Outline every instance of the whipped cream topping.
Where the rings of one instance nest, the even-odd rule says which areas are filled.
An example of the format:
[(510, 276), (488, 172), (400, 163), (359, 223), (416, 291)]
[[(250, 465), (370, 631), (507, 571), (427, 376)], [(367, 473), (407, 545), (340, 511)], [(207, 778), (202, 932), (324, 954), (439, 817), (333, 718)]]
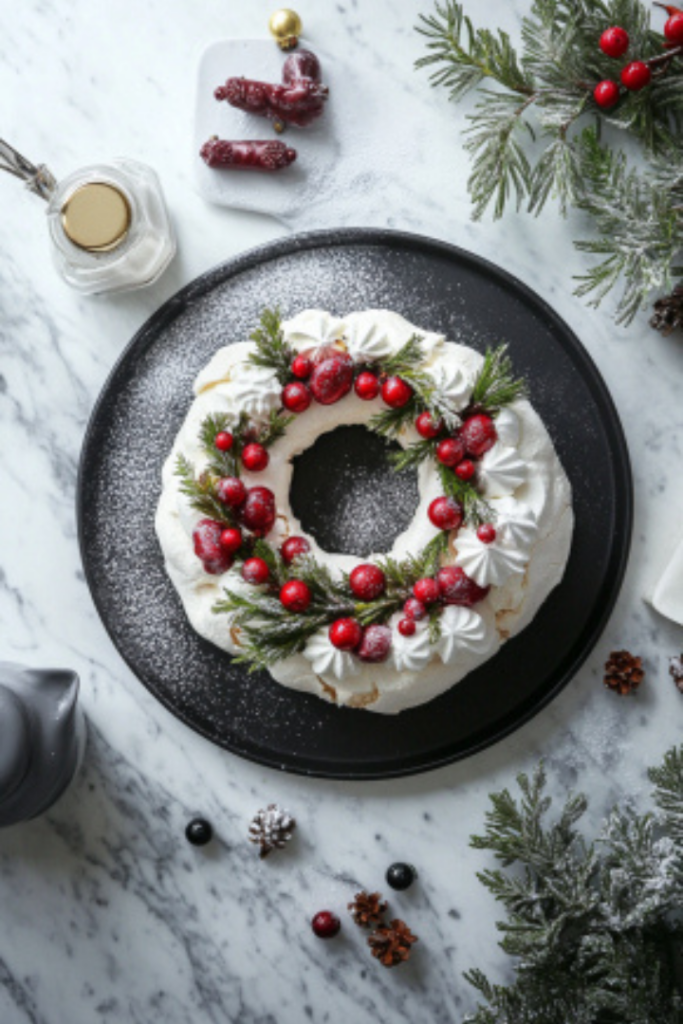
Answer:
[(495, 641), (488, 628), (485, 619), (471, 608), (456, 606), (447, 606), (440, 617), (441, 635), (437, 645), (438, 653), (445, 665), (454, 663), (463, 652), (483, 655), (492, 651), (495, 646)]
[(232, 383), (232, 389), (235, 405), (253, 418), (260, 419), (266, 418), (272, 409), (277, 409), (281, 404), (281, 397), (282, 387), (276, 374), (266, 367), (253, 366), (246, 362), (238, 367)]
[(434, 389), (431, 400), (435, 408), (439, 410), (447, 426), (452, 429), (460, 424), (461, 420), (459, 413), (465, 406), (472, 390), (472, 381), (466, 377), (461, 368), (450, 364), (437, 366), (431, 375), (434, 381)]
[(498, 440), (501, 444), (507, 447), (517, 447), (520, 437), (520, 420), (518, 415), (509, 407), (504, 407), (495, 418), (495, 424)]
[(348, 351), (355, 362), (363, 363), (375, 361), (390, 355), (394, 349), (385, 325), (378, 323), (370, 322), (359, 319), (354, 319), (344, 329), (344, 340)]
[(332, 643), (329, 637), (329, 629), (325, 628), (314, 634), (309, 640), (304, 650), (304, 655), (311, 663), (314, 672), (320, 675), (330, 675), (336, 680), (341, 680), (360, 673), (360, 664), (357, 658), (350, 653), (336, 648)]
[(293, 320), (288, 322), (287, 341), (302, 350), (313, 349), (330, 345), (342, 339), (346, 328), (344, 320), (333, 317), (327, 312), (319, 310), (306, 310), (299, 314)]
[(429, 640), (428, 627), (423, 623), (417, 623), (415, 633), (411, 636), (403, 636), (396, 627), (402, 616), (397, 614), (392, 620), (392, 639), (391, 656), (394, 667), (399, 671), (418, 672), (426, 666), (433, 656), (434, 652)]
[(498, 442), (482, 457), (477, 476), (485, 497), (499, 497), (511, 495), (525, 482), (527, 475), (527, 466), (515, 448), (508, 447)]
[(455, 543), (457, 549), (456, 564), (462, 567), (466, 574), (481, 586), (499, 586), (506, 582), (514, 573), (523, 572), (528, 560), (527, 553), (519, 549), (512, 543), (500, 542), (498, 533), (494, 542), (485, 543), (480, 540), (475, 531), (468, 529), (461, 529), (458, 533)]
[(497, 514), (495, 526), (498, 538), (525, 555), (529, 553), (538, 534), (538, 523), (535, 513), (522, 502), (508, 498), (503, 498), (491, 503)]

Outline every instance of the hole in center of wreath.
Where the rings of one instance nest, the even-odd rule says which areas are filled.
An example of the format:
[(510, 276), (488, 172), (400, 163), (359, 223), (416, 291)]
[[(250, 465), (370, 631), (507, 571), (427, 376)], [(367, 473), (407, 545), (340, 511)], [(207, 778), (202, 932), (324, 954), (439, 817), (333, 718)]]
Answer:
[(323, 550), (348, 554), (363, 558), (373, 553), (383, 553), (390, 550), (396, 537), (406, 529), (414, 517), (419, 501), (416, 471), (411, 469), (396, 473), (388, 456), (401, 448), (396, 442), (387, 443), (361, 425), (339, 427), (320, 436), (311, 447), (293, 459), (293, 476), (290, 491), (291, 506), (304, 531), (313, 536)]

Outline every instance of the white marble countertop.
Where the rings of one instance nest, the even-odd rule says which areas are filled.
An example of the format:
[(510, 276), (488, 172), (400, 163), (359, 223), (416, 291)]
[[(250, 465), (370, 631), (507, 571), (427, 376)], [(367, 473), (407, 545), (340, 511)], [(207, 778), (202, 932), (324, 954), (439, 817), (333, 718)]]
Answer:
[[(50, 266), (42, 206), (7, 176), (0, 180), (0, 344), (1, 488), (0, 614), (3, 658), (39, 665), (69, 665), (80, 673), (91, 738), (83, 771), (65, 797), (41, 820), (0, 832), (0, 1019), (3, 1024), (237, 1021), (241, 1024), (403, 1021), (458, 1022), (473, 1000), (461, 972), (474, 964), (499, 976), (504, 968), (494, 928), (497, 908), (473, 876), (488, 860), (468, 847), (468, 836), (482, 826), (487, 794), (545, 755), (559, 795), (574, 785), (591, 791), (594, 822), (611, 802), (627, 793), (643, 796), (644, 769), (680, 738), (681, 699), (667, 675), (667, 656), (681, 650), (681, 630), (653, 614), (642, 599), (678, 534), (683, 496), (680, 340), (655, 335), (641, 316), (627, 332), (613, 327), (608, 309), (591, 312), (571, 295), (570, 275), (584, 265), (570, 241), (585, 226), (574, 216), (565, 224), (550, 210), (538, 221), (512, 214), (499, 223), (470, 223), (465, 185), (467, 166), (458, 133), (465, 115), (411, 69), (424, 44), (412, 27), (428, 0), (359, 0), (299, 4), (310, 40), (383, 85), (374, 95), (432, 167), (427, 189), (402, 161), (373, 181), (360, 211), (344, 194), (296, 222), (309, 227), (359, 223), (405, 229), (452, 241), (499, 263), (536, 289), (572, 326), (602, 370), (623, 418), (634, 462), (636, 518), (631, 566), (617, 608), (592, 657), (558, 699), (512, 737), (463, 763), (410, 779), (354, 785), (287, 776), (239, 760), (189, 731), (160, 706), (124, 666), (95, 613), (79, 562), (74, 511), (76, 468), (85, 425), (101, 385), (129, 337), (180, 286), (219, 261), (291, 230), (274, 219), (207, 206), (193, 191), (189, 145), (197, 61), (205, 45), (227, 35), (263, 37), (273, 3), (72, 0), (67, 6), (31, 0), (2, 7), (0, 49), (1, 135), (61, 175), (85, 163), (124, 153), (152, 164), (161, 175), (179, 237), (179, 257), (155, 288), (110, 300), (82, 299), (61, 283)], [(308, 917), (323, 905), (342, 911), (356, 882), (382, 888), (385, 868), (396, 858), (414, 862), (421, 878), (409, 893), (392, 901), (422, 939), (410, 965), (389, 973), (373, 962), (351, 923), (336, 942), (321, 943), (309, 932)], [(298, 837), (286, 853), (261, 863), (244, 838), (250, 816), (272, 799), (292, 809), (299, 822)], [(636, 698), (620, 701), (600, 684), (604, 656), (617, 645), (643, 654), (648, 678)], [(193, 811), (210, 817), (220, 839), (202, 851), (186, 844), (182, 830)], [(522, 3), (491, 0), (488, 19), (515, 32)]]

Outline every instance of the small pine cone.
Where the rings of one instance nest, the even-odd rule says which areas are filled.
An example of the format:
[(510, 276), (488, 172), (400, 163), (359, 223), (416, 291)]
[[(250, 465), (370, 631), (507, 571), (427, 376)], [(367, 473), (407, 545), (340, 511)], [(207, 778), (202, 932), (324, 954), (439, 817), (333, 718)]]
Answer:
[(683, 654), (680, 656), (669, 658), (669, 672), (678, 690), (683, 694)]
[(683, 283), (676, 286), (671, 294), (658, 299), (654, 304), (654, 312), (650, 320), (650, 326), (659, 331), (665, 336), (670, 335), (674, 330), (683, 328)]
[(389, 926), (385, 925), (379, 927), (371, 933), (367, 940), (373, 956), (379, 960), (382, 965), (389, 968), (400, 964), (409, 959), (412, 945), (419, 940), (417, 936), (413, 935), (408, 926), (401, 919), (393, 919)]
[(612, 651), (605, 667), (605, 674), (604, 681), (606, 686), (622, 695), (627, 695), (635, 691), (641, 683), (645, 675), (642, 665), (642, 659), (629, 653), (628, 651)]
[(355, 900), (347, 905), (356, 924), (362, 927), (373, 927), (382, 923), (387, 907), (387, 901), (382, 899), (379, 892), (369, 893), (362, 891), (355, 895)]
[(274, 849), (282, 849), (292, 837), (292, 833), (296, 826), (296, 821), (288, 812), (275, 804), (271, 804), (264, 810), (259, 810), (252, 820), (249, 829), (249, 840), (260, 846), (260, 857), (264, 858)]

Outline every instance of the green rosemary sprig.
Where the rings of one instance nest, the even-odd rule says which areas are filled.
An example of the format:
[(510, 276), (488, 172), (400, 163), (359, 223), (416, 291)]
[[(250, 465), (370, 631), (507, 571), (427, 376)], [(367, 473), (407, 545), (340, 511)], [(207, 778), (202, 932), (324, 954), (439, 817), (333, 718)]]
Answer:
[(184, 455), (178, 454), (176, 461), (175, 474), (180, 480), (179, 490), (189, 498), (191, 506), (202, 515), (230, 526), (236, 525), (230, 510), (215, 496), (213, 482), (209, 473), (202, 474), (197, 478), (192, 464)]
[(390, 457), (390, 461), (397, 472), (409, 469), (417, 468), (420, 464), (430, 458), (434, 458), (436, 446), (438, 442), (434, 439), (428, 440), (421, 440), (400, 451), (391, 453)]
[(494, 349), (488, 348), (485, 354), (484, 363), (477, 376), (470, 399), (470, 409), (478, 409), (494, 417), (503, 408), (516, 400), (525, 398), (527, 394), (526, 381), (522, 378), (515, 378), (510, 357), (507, 353), (508, 346), (504, 344)]
[(437, 604), (430, 606), (429, 611), (428, 626), (429, 640), (432, 645), (436, 644), (441, 636), (442, 630), (441, 620), (442, 608)]
[(368, 429), (389, 439), (394, 439), (399, 436), (404, 429), (413, 425), (416, 417), (424, 410), (414, 395), (406, 405), (400, 408), (389, 408), (373, 415), (367, 423)]
[(395, 354), (381, 363), (382, 372), (388, 376), (399, 376), (407, 380), (406, 375), (415, 372), (424, 361), (424, 351), (422, 345), (422, 337), (415, 333)]
[(260, 319), (260, 325), (250, 335), (250, 339), (256, 344), (256, 352), (250, 354), (247, 360), (250, 364), (271, 369), (277, 374), (278, 378), (283, 385), (287, 383), (291, 375), (290, 366), (295, 354), (291, 347), (284, 341), (284, 337), (281, 327), (281, 318), (279, 309), (270, 310), (266, 308), (262, 313)]
[[(232, 417), (223, 412), (218, 412), (207, 415), (200, 426), (199, 439), (208, 459), (208, 469), (210, 473), (218, 477), (233, 476), (239, 476), (240, 463), (239, 459), (240, 449), (239, 441), (240, 431), (235, 425)], [(216, 436), (222, 432), (230, 432), (233, 436), (233, 447), (227, 452), (219, 451), (215, 445)]]
[(278, 410), (271, 410), (268, 422), (260, 431), (257, 436), (257, 441), (266, 448), (271, 446), (280, 438), (284, 436), (288, 427), (295, 419), (295, 415), (287, 415), (282, 413)]
[(447, 497), (451, 497), (460, 504), (463, 510), (463, 521), (467, 526), (476, 527), (485, 522), (491, 523), (495, 521), (496, 515), (491, 505), (482, 496), (471, 481), (463, 481), (451, 470), (446, 466), (439, 464), (438, 468), (444, 493)]

